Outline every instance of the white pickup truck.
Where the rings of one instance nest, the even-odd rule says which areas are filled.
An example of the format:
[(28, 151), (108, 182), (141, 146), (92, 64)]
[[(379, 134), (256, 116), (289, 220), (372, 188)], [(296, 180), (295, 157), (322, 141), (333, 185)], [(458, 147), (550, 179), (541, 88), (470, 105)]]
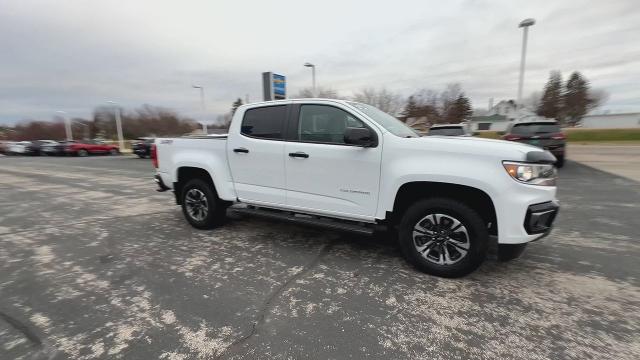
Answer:
[(221, 224), (229, 207), (238, 212), (368, 234), (382, 228), (397, 231), (399, 244), (406, 258), (421, 271), (446, 277), (464, 276), (477, 268), (486, 256), (490, 236), (496, 236), (501, 252), (519, 254), (526, 244), (547, 235), (557, 214), (555, 158), (548, 152), (532, 146), (505, 141), (463, 137), (420, 136), (402, 122), (372, 106), (355, 102), (323, 99), (303, 99), (256, 103), (239, 107), (233, 117), (228, 134), (157, 139), (152, 149), (152, 158), (157, 171), (155, 179), (161, 191), (172, 189), (188, 223), (199, 229), (211, 228)]

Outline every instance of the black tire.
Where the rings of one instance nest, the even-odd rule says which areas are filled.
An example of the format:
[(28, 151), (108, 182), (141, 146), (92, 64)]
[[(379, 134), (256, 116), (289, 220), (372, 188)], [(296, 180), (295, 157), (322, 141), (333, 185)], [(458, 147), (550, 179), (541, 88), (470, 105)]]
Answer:
[(564, 155), (560, 155), (556, 157), (557, 159), (555, 166), (558, 168), (562, 168), (564, 165), (565, 161), (565, 157)]
[(115, 149), (111, 149), (109, 152), (109, 154), (114, 156), (119, 154), (119, 150), (114, 148)]
[(524, 251), (526, 247), (527, 243), (521, 244), (498, 244), (498, 260), (504, 262), (519, 258)]
[(145, 158), (145, 156), (141, 154), (136, 155), (141, 159)]
[[(484, 260), (487, 253), (489, 238), (486, 225), (481, 217), (473, 209), (458, 201), (446, 198), (431, 198), (418, 201), (407, 209), (401, 220), (399, 228), (399, 244), (406, 259), (419, 270), (429, 274), (443, 277), (452, 278), (464, 276), (474, 271)], [(425, 235), (417, 235), (418, 240), (421, 236), (425, 244), (431, 242), (430, 249), (421, 252), (416, 248), (418, 244), (414, 241), (414, 228), (420, 224), (433, 225), (433, 231), (424, 232)], [(438, 255), (439, 261), (445, 262), (445, 253), (451, 263), (438, 264), (428, 258), (432, 257), (431, 250), (435, 250)], [(452, 219), (459, 222), (461, 226), (452, 226), (447, 234), (445, 225), (453, 223)], [(462, 256), (462, 247), (454, 246), (454, 236), (456, 244), (464, 243), (467, 252)], [(434, 225), (433, 221), (437, 215), (439, 224)], [(457, 239), (464, 239), (459, 243)]]
[[(183, 213), (187, 221), (194, 227), (198, 229), (211, 229), (223, 223), (226, 215), (226, 208), (222, 202), (218, 197), (213, 185), (209, 182), (199, 178), (195, 178), (187, 182), (182, 188), (180, 193)], [(194, 194), (202, 194), (206, 200), (206, 203), (200, 202), (200, 206), (206, 208), (206, 214), (201, 218), (196, 215), (202, 215), (201, 212), (189, 208), (192, 201), (188, 197)], [(195, 192), (191, 193), (192, 189)]]
[(81, 157), (85, 157), (89, 155), (88, 151), (84, 149), (81, 149), (77, 151), (77, 155)]

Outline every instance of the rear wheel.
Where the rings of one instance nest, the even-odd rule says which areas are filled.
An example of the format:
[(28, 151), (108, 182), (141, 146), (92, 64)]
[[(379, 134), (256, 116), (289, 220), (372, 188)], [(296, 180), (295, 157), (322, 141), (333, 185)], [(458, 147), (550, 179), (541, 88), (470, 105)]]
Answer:
[(110, 153), (112, 155), (118, 155), (119, 153), (118, 149), (114, 149), (116, 148), (112, 149), (111, 148)]
[(418, 201), (407, 209), (401, 221), (399, 229), (399, 240), (401, 248), (408, 261), (421, 271), (434, 275), (445, 277), (460, 277), (468, 274), (475, 270), (482, 262), (486, 256), (488, 244), (488, 234), (486, 226), (482, 219), (475, 211), (464, 204), (454, 200), (445, 198), (432, 198)]
[(565, 158), (564, 155), (560, 155), (556, 157), (557, 159), (555, 165), (557, 168), (561, 168), (563, 167), (565, 162)]
[(81, 149), (77, 151), (77, 155), (81, 157), (85, 157), (89, 154), (87, 150), (83, 149)]
[(183, 213), (188, 222), (194, 227), (200, 229), (211, 229), (222, 223), (225, 217), (226, 209), (218, 198), (213, 187), (209, 182), (198, 178), (188, 181), (181, 190), (182, 202), (182, 207)]

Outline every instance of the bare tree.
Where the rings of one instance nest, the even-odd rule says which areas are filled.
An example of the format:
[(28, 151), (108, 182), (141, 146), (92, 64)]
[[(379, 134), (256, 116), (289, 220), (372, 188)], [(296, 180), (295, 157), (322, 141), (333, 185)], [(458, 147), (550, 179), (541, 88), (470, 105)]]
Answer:
[(603, 105), (609, 100), (610, 94), (606, 90), (602, 89), (591, 89), (589, 92), (589, 104), (587, 108), (589, 112), (590, 111)]
[(355, 93), (352, 99), (355, 101), (371, 105), (393, 116), (397, 116), (404, 105), (404, 102), (401, 95), (392, 92), (383, 87), (378, 89), (370, 87), (362, 89), (360, 92)]
[(452, 105), (462, 92), (460, 84), (456, 83), (451, 83), (446, 85), (446, 88), (440, 94), (440, 100), (441, 108), (442, 112), (446, 112), (451, 105)]
[(214, 128), (228, 129), (231, 122), (231, 120), (233, 116), (233, 114), (229, 112), (221, 115), (218, 115), (216, 119), (217, 124), (212, 125), (213, 129)]
[(524, 99), (523, 98), (523, 103), (524, 107), (530, 110), (535, 112), (540, 106), (542, 98), (542, 93), (538, 91), (532, 92), (529, 96)]
[(433, 90), (427, 89), (423, 89), (419, 90), (409, 97), (409, 101), (403, 113), (406, 117), (421, 118), (425, 118), (424, 121), (428, 126), (439, 123), (458, 123), (465, 120), (472, 115), (472, 110), (470, 98), (466, 97), (460, 85), (456, 83), (452, 83), (447, 85), (445, 89), (439, 93)]
[[(123, 132), (125, 138), (133, 138), (152, 135), (161, 136), (181, 135), (192, 131), (199, 127), (195, 121), (180, 116), (173, 110), (161, 107), (149, 105), (145, 105), (132, 111), (123, 112), (122, 120)], [(115, 138), (116, 134), (114, 112), (114, 108), (101, 106), (96, 108), (94, 111), (93, 121), (90, 125), (92, 134), (102, 137), (111, 138)]]
[(337, 91), (330, 88), (319, 87), (316, 89), (316, 93), (314, 96), (314, 92), (312, 88), (304, 88), (299, 91), (293, 98), (322, 98), (337, 99), (341, 99), (341, 98)]

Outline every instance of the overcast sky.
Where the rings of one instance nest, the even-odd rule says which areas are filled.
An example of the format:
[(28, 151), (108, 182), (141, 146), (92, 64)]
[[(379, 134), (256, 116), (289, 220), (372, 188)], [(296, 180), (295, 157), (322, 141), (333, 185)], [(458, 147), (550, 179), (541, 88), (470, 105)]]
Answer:
[(199, 94), (191, 85), (195, 83), (204, 85), (209, 118), (226, 112), (235, 98), (248, 96), (253, 102), (261, 98), (261, 72), (270, 70), (287, 76), (289, 95), (311, 84), (310, 70), (301, 65), (308, 61), (316, 64), (318, 84), (347, 95), (366, 86), (383, 87), (407, 95), (420, 88), (442, 89), (447, 83), (460, 82), (476, 108), (486, 107), (489, 98), (508, 99), (516, 96), (522, 32), (516, 27), (523, 18), (533, 17), (537, 22), (530, 32), (524, 95), (542, 89), (550, 70), (562, 70), (565, 79), (573, 69), (583, 72), (593, 87), (607, 90), (611, 97), (604, 108), (613, 111), (640, 111), (640, 8), (637, 1), (515, 1), (479, 0), (457, 1), (381, 1), (296, 1), (84, 0), (1, 0), (0, 8), (0, 123), (11, 124), (24, 119), (50, 119), (59, 109), (73, 116), (89, 117), (94, 107), (112, 99), (128, 109), (148, 104), (170, 107), (185, 115), (199, 117)]

